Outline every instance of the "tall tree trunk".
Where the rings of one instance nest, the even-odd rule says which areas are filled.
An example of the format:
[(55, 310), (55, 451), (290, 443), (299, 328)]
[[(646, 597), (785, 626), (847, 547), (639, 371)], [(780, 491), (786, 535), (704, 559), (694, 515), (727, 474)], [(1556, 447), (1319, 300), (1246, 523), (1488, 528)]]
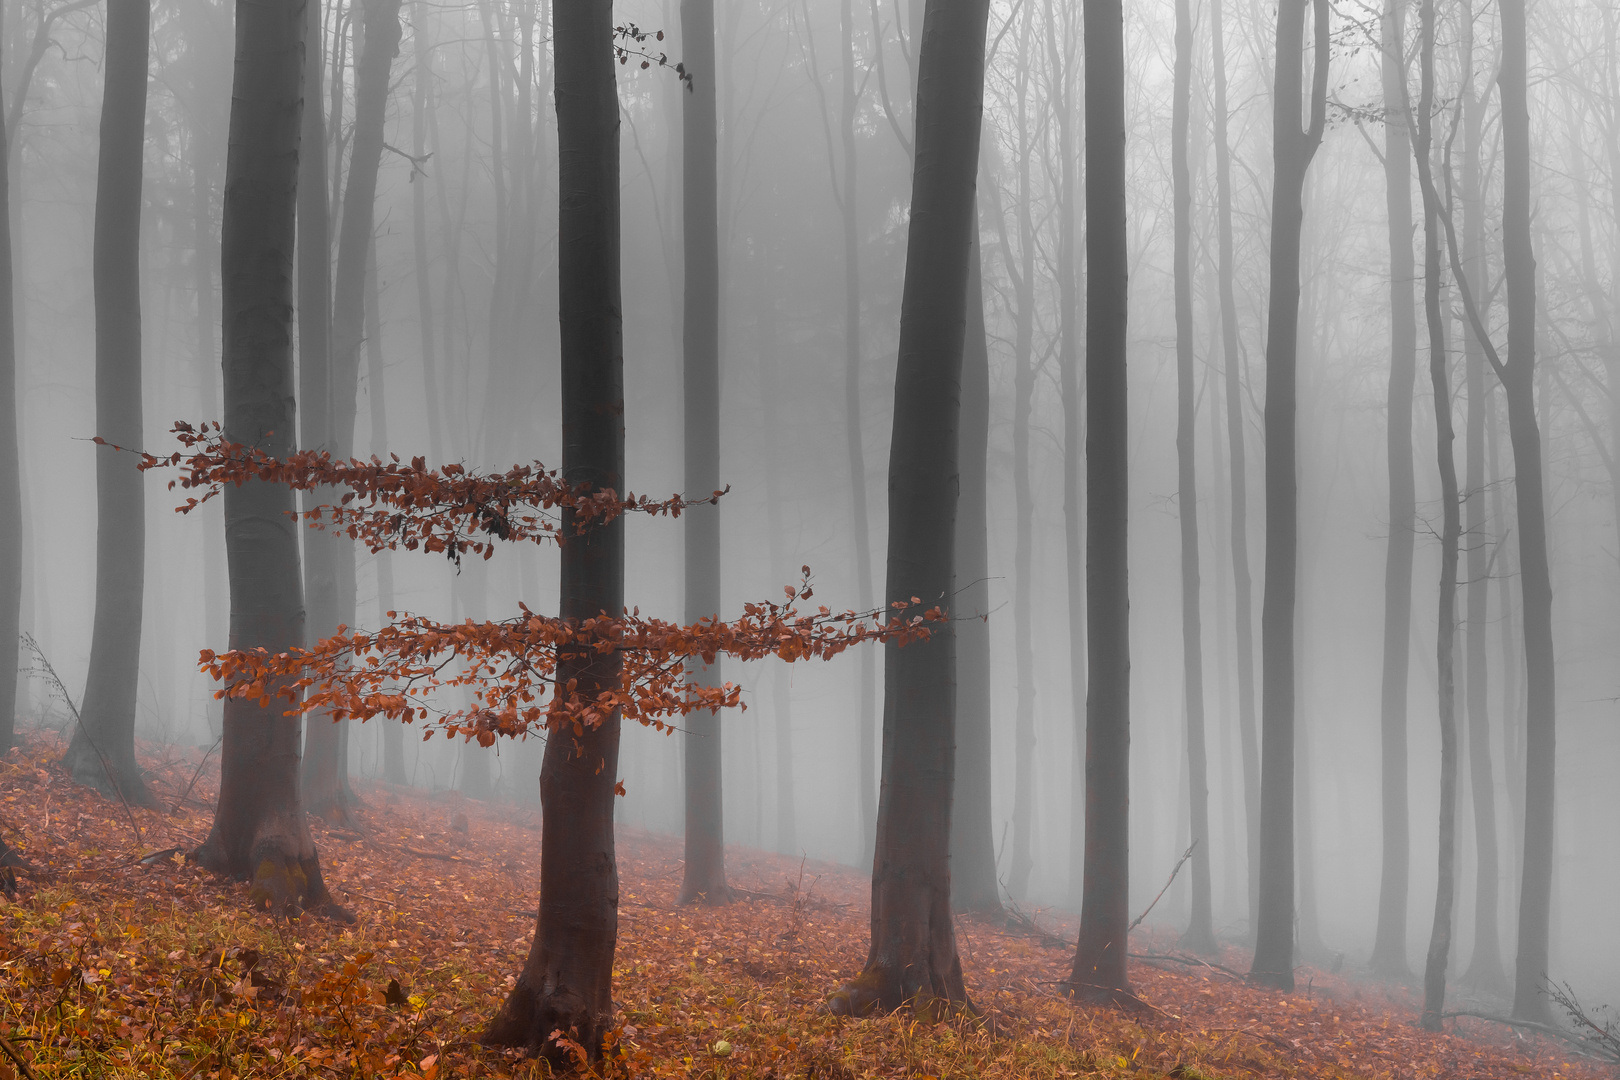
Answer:
[[(681, 0), (683, 62), (692, 79), (683, 98), (683, 231), (685, 299), (683, 315), (685, 490), (697, 497), (720, 489), (719, 466), (719, 264), (717, 198), (716, 68), (714, 41), (714, 0)], [(723, 827), (722, 732), (717, 711), (699, 712), (688, 715), (685, 725), (685, 861), (680, 903), (728, 904), (731, 892), (725, 880)], [(685, 514), (685, 617), (688, 623), (717, 618), (721, 600), (720, 553), (720, 510), (715, 504), (690, 508)], [(691, 660), (693, 681), (701, 685), (720, 686), (721, 668), (718, 658), (707, 666)]]
[[(15, 656), (13, 645), (19, 637), (23, 581), (22, 573), (24, 536), (18, 436), (18, 406), (12, 240), (11, 156), (15, 153), (11, 139), (12, 129), (7, 130), (3, 147), (6, 157), (0, 161), (0, 641), (8, 643), (0, 656)], [(0, 754), (16, 743), (17, 663), (5, 662), (0, 663)], [(0, 115), (4, 115), (4, 102), (0, 99)]]
[(1191, 92), (1193, 29), (1189, 0), (1176, 0), (1175, 50), (1172, 132), (1172, 160), (1174, 219), (1174, 281), (1178, 386), (1177, 456), (1178, 460), (1178, 512), (1180, 528), (1184, 679), (1191, 844), (1195, 847), (1191, 865), (1192, 900), (1190, 922), (1181, 942), (1195, 952), (1217, 953), (1213, 922), (1208, 815), (1209, 791), (1204, 707), (1196, 469), (1196, 392), (1194, 368), (1192, 258), (1192, 184), (1188, 160), (1188, 135)]
[[(799, 851), (795, 798), (792, 723), (791, 667), (782, 662), (773, 673), (773, 698), (776, 746), (777, 851), (790, 855)], [(755, 298), (758, 333), (756, 355), (758, 359), (761, 409), (763, 414), (780, 397), (778, 365), (785, 365), (778, 339), (775, 295), (763, 287)], [(788, 485), (781, 442), (769, 437), (765, 448), (768, 551), (772, 571), (785, 566), (782, 549), (782, 489)]]
[[(380, 296), (375, 239), (368, 257), (366, 292), (366, 350), (371, 430), (371, 453), (386, 460), (389, 450), (385, 385), (385, 366), (381, 343)], [(402, 723), (385, 719), (382, 723), (381, 736), (384, 780), (394, 784), (405, 784), (404, 753), (404, 732)], [(395, 592), (391, 552), (385, 549), (375, 554), (379, 626), (386, 624), (395, 606)]]
[[(861, 348), (858, 222), (858, 163), (855, 128), (858, 99), (854, 80), (855, 64), (852, 0), (839, 0), (842, 49), (841, 134), (844, 164), (841, 201), (844, 266), (844, 326), (845, 342), (844, 407), (852, 506), (852, 526), (858, 603), (866, 610), (873, 604), (872, 559), (861, 405)], [(857, 734), (860, 743), (857, 760), (863, 851), (869, 853), (875, 840), (877, 813), (876, 715), (875, 710), (877, 653), (863, 648), (860, 652), (860, 694)]]
[(1274, 178), (1271, 231), (1270, 286), (1266, 354), (1266, 535), (1265, 590), (1262, 614), (1262, 778), (1260, 895), (1252, 976), (1263, 984), (1290, 991), (1294, 984), (1294, 740), (1295, 682), (1294, 629), (1298, 535), (1296, 459), (1297, 380), (1296, 365), (1300, 291), (1300, 250), (1304, 180), (1325, 126), (1329, 41), (1328, 0), (1313, 0), (1315, 41), (1309, 127), (1303, 131), (1306, 0), (1281, 0), (1277, 12), (1275, 89), (1273, 97)]
[[(218, 383), (219, 363), (214, 342), (214, 320), (218, 312), (213, 269), (219, 265), (214, 250), (214, 229), (210, 204), (209, 173), (217, 159), (202, 149), (214, 133), (199, 121), (193, 126), (191, 146), (192, 186), (192, 268), (196, 299), (195, 320), (196, 350), (194, 354), (203, 416), (220, 416)], [(225, 593), (224, 539), (219, 506), (209, 506), (200, 511), (202, 518), (204, 633), (207, 647), (219, 651), (227, 646), (228, 597)], [(209, 737), (216, 740), (222, 736), (223, 702), (209, 694), (205, 707)]]
[[(281, 458), (295, 450), (292, 336), (294, 242), (306, 22), (302, 0), (237, 4), (236, 51), (221, 241), (225, 437)], [(325, 886), (299, 794), (300, 717), (285, 715), (287, 702), (273, 695), (265, 706), (258, 699), (234, 697), (225, 702), (220, 789), (214, 825), (195, 858), (214, 873), (254, 882), (252, 902), (279, 908), (319, 908), (346, 919)], [(254, 480), (223, 492), (231, 593), (231, 648), (284, 651), (306, 641), (293, 493), (283, 485)]]
[(1086, 376), (1088, 673), (1084, 887), (1078, 945), (1067, 989), (1074, 995), (1108, 1000), (1128, 989), (1126, 968), (1129, 868), (1129, 679), (1127, 332), (1129, 254), (1126, 223), (1125, 112), (1125, 58), (1121, 0), (1084, 0), (1085, 158), (1086, 162), (1087, 338)]
[(1525, 0), (1500, 0), (1502, 58), (1498, 83), (1501, 95), (1502, 125), (1504, 271), (1508, 311), (1508, 356), (1501, 374), (1514, 456), (1528, 699), (1525, 747), (1525, 805), (1523, 857), (1513, 1015), (1519, 1019), (1551, 1020), (1550, 1001), (1544, 992), (1548, 970), (1554, 830), (1556, 715), (1552, 604), (1540, 430), (1535, 410), (1536, 310), (1535, 263), (1530, 230), (1530, 155)]
[[(554, 10), (555, 74), (559, 162), (559, 304), (561, 335), (563, 478), (624, 492), (623, 370), (619, 217), (619, 107), (611, 42), (612, 8), (609, 0), (567, 0)], [(611, 980), (617, 926), (618, 882), (614, 849), (613, 816), (621, 718), (616, 712), (582, 732), (556, 731), (547, 741), (540, 780), (542, 804), (541, 877), (537, 929), (526, 963), (506, 1001), (481, 1036), (483, 1043), (539, 1050), (555, 1064), (569, 1058), (552, 1033), (561, 1032), (597, 1056), (612, 1019)], [(561, 547), (560, 613), (567, 620), (578, 621), (623, 610), (624, 524), (621, 518), (576, 537), (573, 511), (565, 511), (561, 527), (570, 540)], [(561, 655), (557, 684), (574, 684), (584, 698), (619, 686), (621, 663), (617, 653)]]
[(1218, 232), (1218, 275), (1230, 474), (1231, 507), (1229, 529), (1235, 600), (1236, 649), (1239, 733), (1242, 750), (1248, 897), (1248, 938), (1252, 941), (1257, 927), (1260, 824), (1260, 785), (1259, 740), (1255, 719), (1251, 573), (1248, 551), (1247, 468), (1243, 408), (1244, 384), (1234, 289), (1235, 264), (1232, 222), (1231, 174), (1222, 7), (1222, 0), (1212, 0), (1211, 31), (1213, 53)]
[(1370, 967), (1380, 976), (1403, 977), (1408, 973), (1407, 926), (1410, 861), (1407, 710), (1413, 565), (1416, 513), (1412, 427), (1416, 357), (1416, 318), (1414, 300), (1413, 220), (1410, 189), (1412, 156), (1408, 114), (1404, 108), (1406, 71), (1403, 18), (1405, 0), (1386, 0), (1382, 21), (1386, 199), (1390, 254), (1391, 356), (1387, 403), (1388, 534), (1385, 565), (1383, 657), (1380, 717), (1381, 761), (1382, 862), (1377, 928)]
[[(1491, 993), (1505, 992), (1508, 984), (1501, 957), (1499, 920), (1500, 866), (1488, 696), (1487, 649), (1490, 560), (1487, 550), (1485, 420), (1490, 407), (1483, 347), (1474, 334), (1463, 334), (1467, 407), (1465, 438), (1467, 473), (1463, 496), (1467, 558), (1465, 664), (1470, 786), (1477, 854), (1474, 941), (1466, 982)], [(1475, 296), (1483, 295), (1485, 276), (1483, 239), (1484, 221), (1479, 172), (1484, 105), (1476, 95), (1473, 73), (1474, 41), (1471, 0), (1462, 0), (1459, 17), (1463, 142), (1459, 189), (1463, 206), (1463, 271)]]
[[(142, 447), (142, 358), (140, 280), (140, 234), (150, 12), (148, 0), (109, 0), (105, 39), (104, 98), (100, 129), (93, 264), (96, 334), (96, 434), (127, 449)], [(96, 599), (89, 666), (81, 719), (63, 762), (78, 782), (142, 805), (154, 804), (135, 757), (134, 736), (142, 629), (145, 553), (145, 507), (143, 477), (132, 454), (104, 445), (96, 447), (97, 498)]]
[(1033, 65), (1029, 47), (1033, 22), (1032, 8), (1023, 11), (1019, 33), (1019, 54), (1026, 59), (1016, 70), (1017, 123), (1016, 196), (1013, 212), (1017, 219), (1018, 265), (1015, 269), (1011, 253), (1006, 253), (1005, 263), (1013, 280), (1016, 299), (1014, 360), (1013, 448), (1015, 537), (1013, 618), (1016, 679), (1014, 729), (1014, 777), (1011, 854), (1008, 871), (1008, 892), (1014, 900), (1025, 900), (1033, 864), (1032, 843), (1034, 788), (1033, 770), (1035, 693), (1032, 594), (1033, 500), (1030, 482), (1029, 444), (1034, 388), (1033, 344), (1035, 309), (1035, 235), (1032, 207), (1031, 177), (1035, 140), (1027, 109)]
[(954, 911), (1000, 912), (991, 811), (993, 742), (991, 726), (992, 689), (990, 656), (987, 492), (987, 465), (990, 401), (988, 342), (986, 336), (978, 222), (976, 206), (970, 248), (963, 352), (960, 427), (960, 491), (956, 523), (956, 579), (953, 608), (957, 618), (956, 751), (951, 836), (951, 904)]
[[(431, 53), (426, 39), (428, 12), (427, 0), (414, 0), (412, 37), (415, 71), (413, 93), (413, 140), (412, 207), (413, 253), (418, 324), (430, 461), (436, 464), (445, 463), (439, 406), (440, 392), (436, 358), (426, 212), (427, 115), (432, 77)], [(442, 159), (435, 164), (435, 173), (441, 176), (446, 163)]]
[[(363, 0), (361, 38), (355, 69), (355, 116), (340, 222), (331, 314), (330, 418), (326, 444), (336, 458), (353, 457), (360, 357), (364, 337), (366, 267), (372, 243), (376, 187), (382, 152), (391, 67), (401, 39), (400, 0)], [(304, 775), (306, 805), (312, 813), (341, 814), (359, 801), (349, 787), (347, 761), (349, 721), (330, 722), (312, 718), (307, 742)], [(332, 536), (333, 585), (329, 594), (311, 597), (311, 634), (320, 638), (356, 621), (355, 551), (351, 540)]]
[[(886, 601), (892, 603), (921, 598), (925, 606), (949, 606), (953, 592), (959, 444), (959, 405), (983, 88), (988, 0), (928, 0), (920, 48), (912, 206), (902, 302), (891, 453)], [(955, 748), (956, 635), (950, 623), (935, 623), (929, 640), (885, 648), (885, 694), (882, 784), (872, 879), (871, 943), (865, 969), (828, 1000), (832, 1012), (852, 1015), (907, 1006), (929, 1013), (939, 1004), (967, 1004), (951, 915), (950, 840)]]
[[(1441, 1031), (1448, 962), (1452, 945), (1456, 875), (1456, 823), (1458, 752), (1454, 672), (1457, 582), (1461, 526), (1458, 483), (1454, 455), (1449, 374), (1444, 335), (1446, 314), (1442, 307), (1442, 242), (1439, 217), (1444, 211), (1432, 174), (1432, 122), (1435, 92), (1434, 49), (1435, 0), (1421, 0), (1420, 95), (1415, 120), (1417, 136), (1414, 149), (1424, 199), (1425, 305), (1429, 342), (1429, 367), (1435, 414), (1437, 457), (1442, 503), (1441, 562), (1438, 604), (1436, 650), (1441, 754), (1437, 892), (1424, 976), (1424, 1003), (1420, 1023), (1426, 1031)], [(1403, 84), (1402, 114), (1410, 114), (1405, 104)]]

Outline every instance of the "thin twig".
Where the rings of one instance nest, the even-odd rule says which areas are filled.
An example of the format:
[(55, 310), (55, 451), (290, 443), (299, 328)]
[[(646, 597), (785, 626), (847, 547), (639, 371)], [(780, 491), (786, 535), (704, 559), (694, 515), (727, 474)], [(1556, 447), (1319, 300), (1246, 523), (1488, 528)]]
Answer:
[(0, 1049), (18, 1066), (26, 1080), (38, 1080), (37, 1076), (9, 1040), (0, 1035)]
[(199, 776), (202, 769), (211, 755), (221, 744), (223, 737), (223, 733), (217, 738), (197, 766), (187, 787), (173, 807), (173, 811), (178, 811), (182, 804), (186, 802)]
[(1192, 855), (1199, 841), (1194, 840), (1175, 865), (1165, 885), (1148, 906), (1130, 925), (1127, 929), (1127, 934), (1141, 924), (1157, 903), (1171, 886), (1180, 870)]

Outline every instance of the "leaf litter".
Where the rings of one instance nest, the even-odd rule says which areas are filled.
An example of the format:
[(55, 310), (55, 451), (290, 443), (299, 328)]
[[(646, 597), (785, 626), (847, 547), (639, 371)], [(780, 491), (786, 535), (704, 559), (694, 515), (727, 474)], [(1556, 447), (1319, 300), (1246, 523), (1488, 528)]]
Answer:
[[(363, 835), (311, 820), (327, 880), (360, 920), (351, 928), (312, 918), (288, 924), (249, 909), (246, 885), (217, 880), (183, 858), (208, 833), (216, 783), (205, 775), (184, 798), (205, 751), (167, 747), (142, 755), (163, 810), (136, 810), (143, 845), (136, 850), (120, 806), (72, 783), (58, 765), (62, 740), (38, 732), (0, 761), (0, 835), (21, 861), (15, 894), (0, 899), (0, 1078), (118, 1076), (211, 1080), (239, 1077), (545, 1077), (546, 1064), (478, 1046), (474, 1040), (520, 971), (533, 934), (539, 863), (539, 811), (359, 781)], [(619, 828), (620, 919), (612, 1055), (580, 1075), (799, 1080), (1116, 1077), (1518, 1080), (1597, 1080), (1613, 1073), (1558, 1041), (1472, 1018), (1454, 1018), (1440, 1035), (1418, 1029), (1418, 991), (1304, 967), (1298, 992), (1287, 996), (1245, 984), (1246, 951), (1232, 946), (1201, 960), (1176, 951), (1173, 932), (1148, 927), (1133, 934), (1132, 986), (1146, 1007), (1129, 1011), (1074, 1006), (1060, 994), (1076, 927), (1060, 915), (958, 916), (958, 944), (975, 1013), (926, 1024), (905, 1012), (862, 1019), (833, 1017), (820, 1008), (826, 994), (860, 970), (867, 951), (869, 883), (856, 869), (732, 847), (727, 857), (736, 900), (726, 907), (678, 907), (680, 838)]]

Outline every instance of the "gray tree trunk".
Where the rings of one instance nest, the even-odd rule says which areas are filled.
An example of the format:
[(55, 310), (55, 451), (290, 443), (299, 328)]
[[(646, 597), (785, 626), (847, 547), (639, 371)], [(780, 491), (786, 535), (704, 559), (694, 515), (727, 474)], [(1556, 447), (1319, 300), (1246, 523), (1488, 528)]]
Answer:
[[(0, 161), (0, 641), (15, 643), (20, 633), (24, 533), (18, 435), (15, 316), (12, 255), (11, 142), (12, 126), (6, 131), (5, 160)], [(15, 729), (18, 664), (4, 661), (0, 666), (0, 754), (16, 743)], [(8, 643), (0, 656), (16, 657), (14, 648)]]
[[(93, 264), (96, 329), (96, 423), (98, 436), (123, 448), (143, 448), (140, 234), (150, 15), (148, 0), (109, 0), (105, 40), (104, 97), (100, 129)], [(97, 496), (96, 599), (89, 668), (79, 724), (63, 762), (78, 782), (138, 804), (154, 804), (135, 757), (134, 738), (142, 629), (145, 553), (145, 507), (143, 477), (135, 455), (104, 445), (96, 447)]]

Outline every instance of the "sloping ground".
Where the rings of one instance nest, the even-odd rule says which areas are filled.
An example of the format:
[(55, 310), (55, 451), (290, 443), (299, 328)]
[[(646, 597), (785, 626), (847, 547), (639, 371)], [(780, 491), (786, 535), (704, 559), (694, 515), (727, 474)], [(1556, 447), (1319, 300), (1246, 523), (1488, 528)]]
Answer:
[[(369, 836), (315, 827), (327, 879), (360, 919), (352, 928), (310, 918), (288, 925), (247, 909), (247, 887), (218, 881), (164, 849), (190, 849), (206, 835), (215, 785), (205, 774), (182, 802), (203, 755), (196, 750), (159, 749), (146, 758), (156, 792), (173, 811), (131, 811), (74, 787), (55, 763), (63, 744), (37, 733), (0, 763), (0, 835), (41, 872), (19, 871), (16, 897), (0, 904), (0, 1032), (37, 1077), (545, 1076), (545, 1066), (471, 1045), (524, 960), (533, 928), (539, 837), (536, 812), (362, 785)], [(924, 1024), (905, 1014), (856, 1021), (821, 1014), (823, 996), (861, 968), (867, 942), (867, 884), (855, 871), (740, 849), (729, 851), (731, 881), (745, 894), (727, 909), (676, 908), (680, 842), (668, 837), (621, 832), (621, 922), (616, 984), (624, 1056), (600, 1075), (853, 1080), (858, 1077), (1136, 1077), (1513, 1078), (1527, 1076), (1595, 1080), (1610, 1073), (1551, 1039), (1518, 1037), (1501, 1025), (1459, 1019), (1441, 1036), (1418, 1031), (1410, 993), (1307, 970), (1292, 997), (1253, 988), (1213, 967), (1134, 963), (1131, 978), (1146, 1007), (1132, 1013), (1072, 1007), (1058, 992), (1071, 955), (1047, 934), (1010, 931), (970, 917), (959, 922), (965, 976), (981, 1019)], [(1143, 954), (1172, 948), (1139, 930), (1132, 947)], [(1242, 972), (1246, 957), (1228, 948), (1223, 964)], [(0, 1055), (0, 1080), (21, 1072)]]

